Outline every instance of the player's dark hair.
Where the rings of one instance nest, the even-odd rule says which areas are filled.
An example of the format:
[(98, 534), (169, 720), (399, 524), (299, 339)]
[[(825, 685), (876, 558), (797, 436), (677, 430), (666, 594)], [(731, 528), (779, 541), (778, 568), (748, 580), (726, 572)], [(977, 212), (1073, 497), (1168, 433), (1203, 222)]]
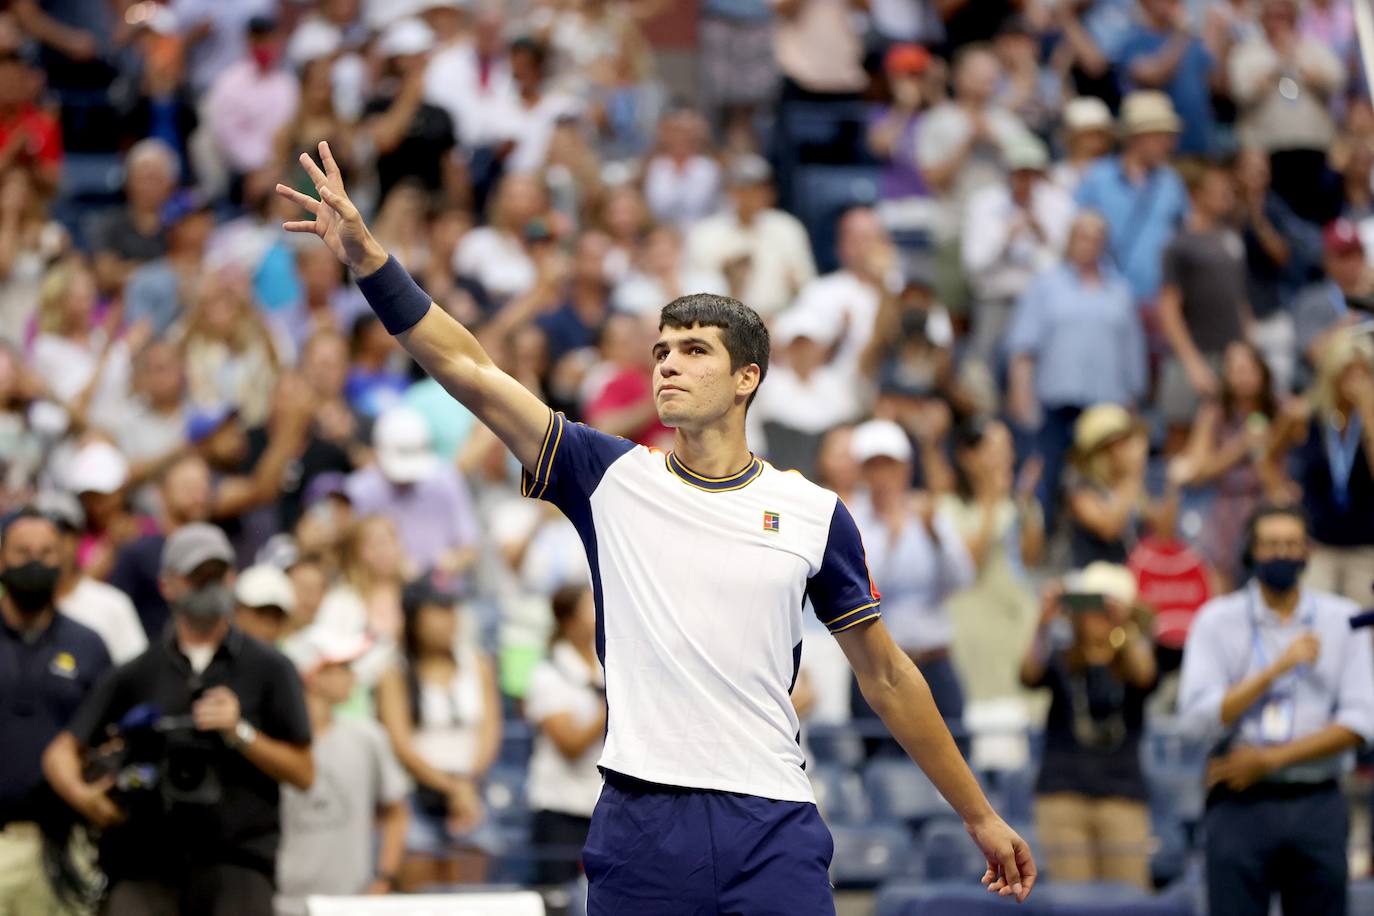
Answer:
[[(756, 364), (760, 371), (759, 381), (760, 387), (767, 373), (770, 350), (770, 340), (767, 328), (756, 311), (731, 297), (705, 293), (699, 293), (680, 297), (667, 304), (661, 311), (659, 328), (688, 329), (696, 326), (721, 328), (723, 343), (730, 357), (732, 373), (751, 364)], [(747, 403), (751, 404), (758, 391), (757, 386)]]

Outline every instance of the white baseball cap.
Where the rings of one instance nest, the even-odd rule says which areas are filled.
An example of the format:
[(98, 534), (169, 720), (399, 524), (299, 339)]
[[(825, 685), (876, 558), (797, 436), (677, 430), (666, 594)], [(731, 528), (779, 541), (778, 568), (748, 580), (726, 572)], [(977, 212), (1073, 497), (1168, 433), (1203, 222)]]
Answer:
[(1080, 96), (1070, 101), (1064, 108), (1063, 123), (1067, 131), (1074, 133), (1090, 130), (1112, 131), (1113, 119), (1110, 109), (1101, 99), (1093, 96)]
[(428, 476), (437, 465), (438, 460), (431, 448), (431, 435), (427, 421), (417, 410), (405, 405), (396, 405), (384, 411), (375, 424), (373, 435), (373, 443), (382, 472), (387, 479), (394, 483), (414, 483)]
[(295, 664), (301, 675), (309, 675), (330, 664), (351, 664), (367, 653), (373, 646), (373, 639), (365, 633), (357, 631), (341, 631), (335, 628), (312, 625), (287, 638), (283, 646), (283, 653)]
[(905, 462), (912, 460), (913, 452), (909, 438), (903, 429), (894, 422), (888, 420), (874, 419), (861, 424), (853, 430), (851, 440), (851, 454), (860, 465), (876, 457), (886, 457)]
[(428, 25), (416, 18), (407, 18), (391, 23), (381, 35), (377, 47), (379, 52), (385, 57), (398, 57), (426, 53), (435, 46), (435, 35)]
[(838, 315), (828, 314), (821, 310), (792, 308), (782, 314), (777, 320), (774, 331), (775, 336), (779, 344), (786, 345), (799, 338), (805, 337), (823, 346), (831, 346), (840, 334)]
[(342, 33), (339, 28), (321, 19), (311, 18), (300, 23), (293, 33), (286, 49), (286, 57), (293, 66), (301, 67), (315, 60), (326, 58), (336, 53), (342, 45)]
[(278, 567), (265, 564), (257, 564), (244, 570), (237, 577), (234, 590), (235, 598), (241, 606), (252, 608), (277, 607), (289, 615), (293, 612), (295, 604), (294, 588), (288, 576)]
[(1134, 604), (1138, 594), (1138, 585), (1135, 576), (1128, 567), (1104, 561), (1095, 561), (1070, 577), (1067, 584), (1076, 592), (1103, 595), (1127, 605)]
[(128, 461), (119, 449), (107, 442), (93, 441), (82, 447), (72, 458), (67, 468), (66, 479), (67, 490), (74, 493), (92, 492), (102, 494), (115, 493), (124, 486), (128, 479), (129, 471)]

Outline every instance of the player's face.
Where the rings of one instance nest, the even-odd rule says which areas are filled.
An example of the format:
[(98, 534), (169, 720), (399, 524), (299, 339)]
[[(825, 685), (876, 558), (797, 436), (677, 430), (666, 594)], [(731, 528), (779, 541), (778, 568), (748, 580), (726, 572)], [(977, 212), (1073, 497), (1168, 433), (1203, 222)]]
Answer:
[(653, 348), (655, 364), (653, 379), (655, 403), (661, 422), (668, 427), (685, 428), (717, 420), (748, 396), (756, 385), (750, 373), (752, 367), (743, 367), (737, 372), (731, 372), (731, 361), (719, 328), (695, 326), (689, 329), (664, 328)]

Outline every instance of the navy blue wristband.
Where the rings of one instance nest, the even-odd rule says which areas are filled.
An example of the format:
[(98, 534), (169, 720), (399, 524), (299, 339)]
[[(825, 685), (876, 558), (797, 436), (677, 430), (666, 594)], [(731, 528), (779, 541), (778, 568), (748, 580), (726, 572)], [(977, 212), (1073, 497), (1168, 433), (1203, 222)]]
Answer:
[(393, 256), (389, 256), (385, 264), (378, 270), (364, 277), (357, 278), (356, 283), (371, 308), (391, 335), (398, 335), (414, 326), (425, 316), (431, 304), (431, 297), (424, 292)]

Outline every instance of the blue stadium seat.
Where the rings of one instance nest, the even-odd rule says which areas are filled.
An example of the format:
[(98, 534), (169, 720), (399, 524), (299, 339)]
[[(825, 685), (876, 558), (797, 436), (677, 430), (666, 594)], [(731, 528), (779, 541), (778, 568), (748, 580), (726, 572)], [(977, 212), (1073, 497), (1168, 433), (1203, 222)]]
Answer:
[(942, 819), (931, 821), (921, 830), (920, 839), (921, 857), (925, 876), (932, 881), (971, 881), (975, 883), (981, 878), (987, 867), (985, 858), (960, 822)]
[(864, 770), (863, 781), (874, 810), (884, 818), (919, 823), (935, 817), (954, 816), (953, 811), (924, 773), (913, 763), (907, 760), (889, 759), (874, 759)]
[(977, 773), (978, 779), (993, 806), (1002, 817), (1011, 822), (1029, 822), (1033, 817), (1034, 790), (1037, 772), (1031, 765), (1015, 770), (982, 770)]
[(874, 887), (894, 877), (919, 874), (910, 837), (903, 828), (892, 826), (832, 827), (834, 850), (831, 867), (831, 880), (838, 887)]
[(806, 744), (816, 765), (834, 765), (856, 770), (864, 761), (864, 749), (862, 739), (850, 725), (809, 725), (805, 731)]
[(875, 916), (997, 916), (1013, 912), (1022, 916), (1043, 911), (1036, 908), (1034, 896), (1027, 905), (1019, 906), (1012, 900), (991, 895), (977, 882), (922, 881), (892, 883), (881, 887), (875, 902)]
[(809, 770), (818, 805), (828, 824), (859, 824), (868, 822), (873, 814), (861, 778), (851, 769), (835, 766), (819, 766)]
[(502, 742), (498, 759), (498, 763), (515, 767), (527, 767), (532, 753), (534, 734), (532, 726), (523, 719), (509, 718), (503, 722)]

